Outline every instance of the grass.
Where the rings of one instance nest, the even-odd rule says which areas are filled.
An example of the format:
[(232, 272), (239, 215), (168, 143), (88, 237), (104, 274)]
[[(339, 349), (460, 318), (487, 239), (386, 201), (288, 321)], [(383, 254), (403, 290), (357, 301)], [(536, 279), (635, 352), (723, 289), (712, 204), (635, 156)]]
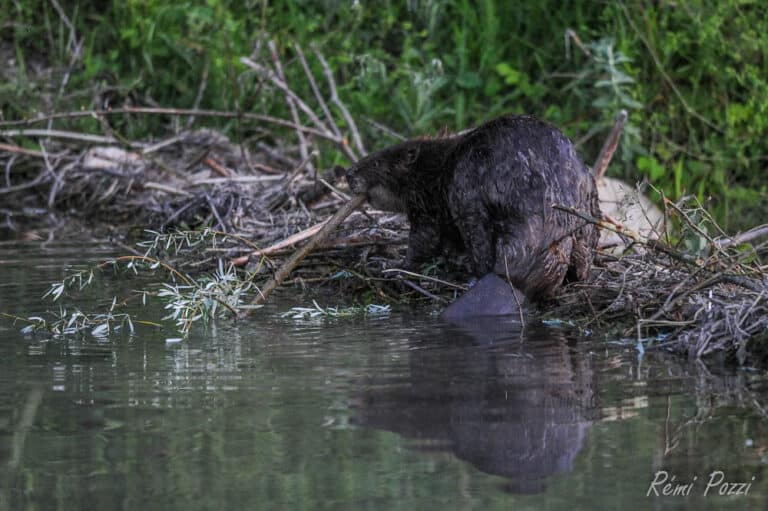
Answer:
[[(566, 8), (554, 1), (512, 3), (499, 0), (427, 0), (371, 4), (330, 0), (310, 2), (217, 0), (168, 3), (151, 0), (108, 2), (99, 10), (88, 2), (53, 3), (41, 0), (25, 2), (2, 1), (3, 55), (15, 63), (3, 72), (0, 99), (4, 120), (30, 117), (41, 111), (135, 105), (238, 110), (288, 116), (283, 97), (239, 63), (240, 56), (267, 59), (266, 40), (273, 37), (285, 66), (286, 79), (302, 97), (311, 94), (292, 47), (295, 41), (307, 48), (315, 44), (326, 55), (339, 83), (339, 93), (361, 125), (370, 149), (393, 142), (365, 118), (408, 136), (458, 130), (505, 112), (528, 112), (547, 118), (580, 142), (585, 160), (593, 159), (617, 107), (629, 108), (630, 116), (620, 155), (610, 173), (634, 181), (646, 176), (672, 200), (691, 193), (712, 208), (722, 225), (737, 230), (767, 215), (768, 189), (763, 174), (768, 143), (763, 135), (768, 124), (768, 68), (767, 21), (756, 3), (734, 1), (670, 4), (573, 2)], [(178, 119), (127, 116), (111, 120), (111, 127), (131, 139), (182, 127)], [(256, 127), (233, 120), (197, 119), (197, 124), (212, 124), (238, 139), (252, 140), (267, 136)], [(105, 128), (93, 119), (63, 121), (59, 127), (98, 132)], [(325, 150), (320, 158), (324, 166), (349, 163), (339, 151)], [(322, 72), (316, 62), (309, 62), (316, 74)]]

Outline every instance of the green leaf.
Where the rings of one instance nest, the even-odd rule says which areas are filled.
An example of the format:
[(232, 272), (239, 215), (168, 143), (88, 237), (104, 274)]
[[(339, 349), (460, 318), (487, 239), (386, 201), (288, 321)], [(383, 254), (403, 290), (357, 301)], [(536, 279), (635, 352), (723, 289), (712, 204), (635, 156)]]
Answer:
[(640, 156), (637, 160), (637, 166), (640, 171), (646, 173), (653, 182), (657, 180), (665, 175), (665, 168), (654, 158), (650, 156)]
[(749, 106), (737, 103), (732, 103), (728, 105), (727, 112), (727, 122), (728, 126), (733, 127), (748, 120), (751, 116), (752, 112)]
[(456, 84), (461, 87), (467, 89), (474, 89), (479, 87), (483, 84), (480, 75), (475, 72), (465, 72), (456, 77)]
[(519, 83), (521, 78), (521, 73), (513, 68), (507, 63), (502, 62), (496, 65), (495, 69), (498, 74), (504, 78), (504, 83), (508, 85), (514, 85)]
[(486, 96), (493, 97), (501, 90), (502, 86), (498, 78), (497, 77), (493, 77), (486, 81), (483, 92)]

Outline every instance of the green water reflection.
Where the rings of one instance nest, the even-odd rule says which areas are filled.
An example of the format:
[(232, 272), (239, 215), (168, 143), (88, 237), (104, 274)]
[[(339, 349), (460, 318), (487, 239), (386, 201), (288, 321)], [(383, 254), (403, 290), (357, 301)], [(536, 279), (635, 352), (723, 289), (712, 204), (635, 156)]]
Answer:
[[(767, 494), (768, 424), (765, 419), (766, 379), (755, 373), (708, 368), (657, 353), (638, 358), (636, 351), (576, 337), (558, 328), (528, 328), (523, 338), (513, 325), (443, 325), (427, 314), (396, 310), (388, 319), (306, 323), (280, 319), (278, 312), (290, 306), (283, 300), (246, 323), (219, 322), (182, 343), (166, 344), (166, 333), (140, 329), (136, 336), (62, 341), (20, 335), (18, 326), (0, 322), (0, 509), (511, 509), (712, 508), (753, 509), (765, 506)], [(67, 264), (104, 257), (106, 247), (0, 245), (0, 310), (30, 315), (46, 308), (39, 298)], [(663, 469), (683, 484), (698, 476), (688, 496), (646, 498), (655, 473)], [(702, 496), (709, 472), (720, 469), (728, 481), (752, 483), (747, 497)], [(131, 284), (108, 278), (88, 299), (94, 307)]]

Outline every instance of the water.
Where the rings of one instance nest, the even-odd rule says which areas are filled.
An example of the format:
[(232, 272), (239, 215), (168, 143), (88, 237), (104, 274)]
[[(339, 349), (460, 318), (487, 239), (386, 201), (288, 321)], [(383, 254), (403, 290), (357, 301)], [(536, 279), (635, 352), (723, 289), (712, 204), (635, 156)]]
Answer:
[[(505, 509), (754, 509), (766, 507), (768, 448), (768, 381), (760, 373), (694, 364), (660, 353), (641, 356), (632, 348), (579, 337), (561, 328), (528, 328), (524, 335), (513, 325), (474, 323), (460, 328), (442, 324), (426, 311), (394, 311), (388, 318), (301, 322), (278, 317), (291, 304), (284, 298), (253, 319), (238, 323), (220, 321), (179, 344), (164, 342), (173, 333), (140, 327), (135, 336), (57, 340), (20, 335), (20, 326), (0, 320), (0, 509), (159, 509)], [(51, 307), (40, 298), (51, 282), (62, 278), (65, 267), (99, 262), (111, 251), (106, 245), (42, 244), (0, 243), (0, 312), (29, 316)], [(79, 303), (85, 310), (103, 310), (114, 297), (138, 285), (134, 280), (105, 276)], [(717, 486), (703, 496), (712, 472), (721, 471), (726, 482), (751, 484), (745, 496), (719, 496)], [(645, 496), (665, 474), (679, 484), (693, 483), (685, 496)], [(156, 319), (157, 310), (136, 309), (136, 316)]]

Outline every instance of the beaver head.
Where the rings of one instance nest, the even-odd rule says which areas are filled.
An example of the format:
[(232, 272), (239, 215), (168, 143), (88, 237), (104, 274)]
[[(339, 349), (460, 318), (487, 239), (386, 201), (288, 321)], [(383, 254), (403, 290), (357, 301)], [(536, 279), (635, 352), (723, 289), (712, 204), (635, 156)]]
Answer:
[(406, 206), (403, 200), (404, 193), (408, 187), (410, 178), (414, 172), (416, 162), (418, 158), (420, 147), (418, 141), (409, 141), (371, 154), (361, 159), (347, 170), (346, 178), (351, 190), (356, 194), (363, 193), (367, 195), (369, 203), (377, 209), (399, 212), (406, 212)]

